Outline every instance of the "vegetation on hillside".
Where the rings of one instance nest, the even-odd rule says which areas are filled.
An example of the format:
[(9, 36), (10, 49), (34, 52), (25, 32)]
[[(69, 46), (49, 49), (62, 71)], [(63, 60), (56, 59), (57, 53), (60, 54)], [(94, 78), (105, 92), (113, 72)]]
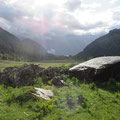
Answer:
[(120, 29), (113, 29), (115, 30), (111, 30), (108, 34), (105, 35), (100, 37), (88, 45), (82, 52), (78, 53), (75, 57), (77, 59), (81, 59), (79, 58), (84, 59), (88, 59), (93, 57), (106, 56), (119, 56), (120, 54), (119, 50), (120, 52)]
[[(89, 83), (82, 82), (82, 83), (76, 78), (75, 77), (71, 78), (67, 75), (64, 76), (66, 85), (62, 87), (54, 87), (51, 81), (48, 82), (48, 84), (44, 84), (43, 80), (44, 79), (40, 78), (33, 80), (35, 81), (33, 86), (24, 86), (19, 88), (17, 87), (13, 88), (9, 86), (1, 85), (0, 86), (0, 120), (53, 120), (90, 120), (119, 120), (120, 118), (120, 82), (119, 82), (112, 78), (106, 83), (102, 84)], [(35, 93), (35, 91), (34, 87), (35, 87), (52, 90), (54, 94), (54, 98), (53, 96), (50, 101), (43, 100), (42, 98), (38, 98), (31, 93)], [(66, 69), (65, 65), (62, 70)]]
[[(78, 84), (74, 85), (72, 79), (71, 80), (69, 79), (67, 84), (69, 85), (67, 86), (59, 88), (58, 88), (51, 86), (46, 86), (41, 84), (43, 83), (40, 83), (40, 87), (53, 90), (53, 91), (55, 95), (50, 101), (46, 101), (40, 98), (38, 98), (30, 93), (35, 92), (34, 88), (32, 86), (30, 87), (15, 88), (7, 87), (7, 88), (3, 85), (0, 86), (0, 93), (1, 91), (0, 100), (0, 116), (1, 120), (17, 120), (15, 119), (24, 120), (69, 120), (86, 120), (91, 119), (98, 120), (116, 120), (120, 119), (120, 91), (111, 92), (97, 87), (94, 83), (88, 84), (82, 83), (84, 84)], [(119, 84), (119, 90), (120, 88), (120, 82)]]

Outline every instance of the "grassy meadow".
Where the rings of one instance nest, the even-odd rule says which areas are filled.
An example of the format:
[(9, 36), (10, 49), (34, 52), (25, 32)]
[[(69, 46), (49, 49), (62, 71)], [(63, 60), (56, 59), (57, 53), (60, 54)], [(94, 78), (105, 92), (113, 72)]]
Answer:
[(23, 65), (24, 64), (35, 64), (45, 68), (52, 67), (53, 67), (68, 66), (72, 64), (77, 64), (77, 62), (75, 61), (70, 61), (60, 60), (56, 60), (52, 61), (51, 59), (51, 61), (47, 61), (46, 59), (46, 61), (36, 62), (29, 62), (15, 61), (1, 60), (0, 61), (0, 69), (2, 72), (4, 68), (9, 67), (19, 67)]
[[(85, 83), (81, 83), (75, 78), (69, 78), (69, 76), (65, 76), (67, 86), (59, 87), (60, 88), (53, 86), (50, 82), (49, 85), (44, 85), (40, 77), (38, 80), (38, 83), (33, 85), (34, 86), (26, 86), (19, 88), (13, 88), (9, 86), (1, 85), (0, 86), (0, 120), (120, 120), (120, 82), (116, 82), (114, 79), (114, 84), (111, 85), (110, 82), (108, 84), (104, 85), (97, 85), (94, 83), (90, 83), (90, 84), (83, 82)], [(40, 88), (52, 90), (54, 92), (54, 96), (50, 101), (46, 101), (41, 98), (36, 97), (31, 93), (35, 93), (34, 87), (40, 87)], [(49, 67), (68, 66), (74, 63), (75, 65), (75, 62), (71, 61), (73, 62), (59, 61), (60, 62), (54, 61), (49, 62), (47, 61), (43, 61), (45, 62), (36, 63), (34, 64), (38, 64), (43, 67)], [(18, 66), (18, 67), (26, 63), (26, 62), (1, 61), (0, 62), (0, 70), (2, 71), (5, 67)]]

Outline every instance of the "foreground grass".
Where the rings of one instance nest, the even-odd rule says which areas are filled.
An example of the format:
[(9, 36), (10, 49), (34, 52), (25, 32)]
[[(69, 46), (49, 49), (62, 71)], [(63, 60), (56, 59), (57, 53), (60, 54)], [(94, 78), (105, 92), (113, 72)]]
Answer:
[[(67, 80), (66, 81), (67, 85), (63, 87), (58, 88), (53, 86), (49, 83), (51, 85), (44, 85), (41, 80), (41, 78), (37, 85), (36, 83), (34, 86), (26, 86), (19, 88), (5, 87), (7, 86), (1, 85), (0, 86), (0, 120), (120, 120), (120, 83), (110, 85), (106, 86), (97, 86), (93, 83), (89, 84), (85, 83), (78, 83), (77, 79), (73, 78), (71, 79), (67, 77), (66, 76)], [(53, 91), (55, 96), (49, 101), (46, 101), (40, 98), (35, 97), (32, 93), (34, 93), (35, 92), (34, 87), (39, 87), (45, 89), (49, 89)], [(66, 64), (66, 62), (60, 62), (58, 63), (54, 61), (48, 62), (50, 61), (45, 61), (40, 63), (36, 63), (43, 67), (47, 67), (52, 66), (52, 67), (61, 66), (65, 65), (66, 66), (71, 64), (71, 62)], [(0, 61), (0, 70), (2, 71), (5, 67), (16, 66), (20, 66), (26, 63), (26, 62), (3, 61), (2, 61)], [(30, 64), (32, 63), (28, 63), (26, 64)]]
[(35, 91), (33, 87), (28, 87), (28, 86), (20, 88), (12, 88), (10, 87), (4, 88), (3, 84), (2, 86), (1, 84), (0, 89), (0, 120), (35, 120), (40, 119), (50, 112), (53, 108), (54, 106), (53, 104), (54, 100), (46, 101), (40, 98), (38, 98), (32, 94), (32, 93), (36, 92)]
[(1, 84), (0, 89), (0, 120), (119, 120), (120, 118), (120, 92), (118, 91), (112, 93), (109, 91), (98, 88), (93, 84), (81, 84), (76, 86), (69, 82), (69, 86), (58, 88), (52, 86), (48, 86), (42, 85), (42, 88), (46, 89), (50, 89), (54, 92), (55, 96), (50, 100), (52, 101), (46, 101), (32, 96), (31, 92), (35, 92), (33, 87), (29, 87), (15, 88), (10, 88), (12, 87), (5, 88)]
[(111, 93), (111, 92), (101, 89), (102, 88), (93, 87), (93, 83), (91, 84), (81, 84), (78, 86), (74, 86), (73, 84), (71, 85), (72, 86), (55, 89), (54, 89), (57, 97), (58, 99), (57, 104), (57, 108), (55, 112), (45, 117), (43, 120), (82, 120), (119, 120), (120, 118), (120, 92)]

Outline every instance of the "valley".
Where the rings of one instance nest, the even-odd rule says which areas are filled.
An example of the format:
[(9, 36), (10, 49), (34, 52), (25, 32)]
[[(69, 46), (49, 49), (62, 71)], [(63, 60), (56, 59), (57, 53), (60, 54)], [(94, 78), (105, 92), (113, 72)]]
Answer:
[(120, 120), (120, 21), (120, 4), (119, 0), (103, 0), (105, 1), (95, 0), (92, 1), (88, 0), (35, 0), (0, 0), (0, 120)]

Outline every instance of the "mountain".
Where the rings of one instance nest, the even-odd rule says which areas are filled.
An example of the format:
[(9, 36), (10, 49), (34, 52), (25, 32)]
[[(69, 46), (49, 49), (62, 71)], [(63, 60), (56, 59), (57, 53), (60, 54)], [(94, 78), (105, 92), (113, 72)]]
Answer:
[(46, 50), (42, 47), (44, 46), (42, 46), (36, 42), (28, 38), (29, 39), (24, 39), (22, 42), (22, 50), (26, 52), (28, 54), (36, 54), (37, 55), (41, 53), (42, 54), (46, 54)]
[(81, 52), (74, 57), (76, 58), (85, 58), (87, 59), (92, 57), (105, 56), (119, 56), (120, 54), (120, 29), (115, 29), (113, 30), (112, 30), (107, 34), (97, 39), (90, 44)]
[[(79, 37), (80, 36), (67, 35), (65, 36), (52, 36), (51, 39), (45, 39), (46, 43), (46, 47), (49, 53), (51, 52), (52, 54), (52, 50), (54, 50), (54, 54), (59, 55), (74, 55), (79, 51), (83, 50), (83, 49), (85, 45), (84, 41), (81, 41)], [(80, 48), (79, 46), (80, 44)]]
[(47, 54), (46, 50), (39, 44), (36, 42), (30, 39), (21, 40), (12, 34), (6, 31), (1, 28), (0, 29), (0, 58), (3, 59), (12, 59), (16, 60), (17, 58), (17, 60), (21, 59), (32, 60), (36, 61), (34, 60), (39, 60), (44, 59), (46, 54)]
[(16, 54), (19, 50), (20, 46), (19, 46), (21, 42), (17, 37), (12, 34), (10, 34), (10, 33), (6, 31), (1, 28), (0, 29), (0, 53), (3, 54), (7, 53), (10, 54)]
[(65, 35), (61, 33), (58, 33), (54, 34), (56, 33), (52, 34), (54, 33), (49, 33), (45, 35), (44, 39), (45, 45), (44, 45), (47, 50), (49, 53), (53, 53), (57, 55), (74, 55), (83, 50), (85, 47), (99, 36), (101, 35), (96, 34), (98, 35), (89, 35), (91, 34), (83, 35), (68, 34), (66, 35), (65, 33)]
[(40, 59), (44, 59), (44, 58), (47, 53), (45, 49), (42, 47), (44, 46), (42, 46), (36, 42), (30, 39), (23, 39), (25, 40), (21, 41), (21, 53), (22, 55), (27, 57), (33, 60), (37, 59), (35, 60)]

